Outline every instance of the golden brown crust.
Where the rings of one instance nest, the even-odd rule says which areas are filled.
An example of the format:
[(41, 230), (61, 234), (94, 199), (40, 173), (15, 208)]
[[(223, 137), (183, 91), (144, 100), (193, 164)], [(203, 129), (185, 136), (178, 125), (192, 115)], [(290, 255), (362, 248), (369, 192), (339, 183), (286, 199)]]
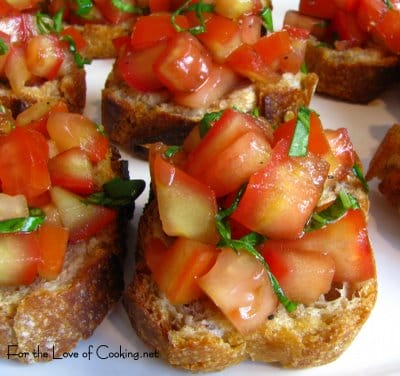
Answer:
[(85, 106), (86, 98), (86, 77), (84, 69), (76, 69), (73, 72), (58, 79), (47, 81), (38, 86), (27, 86), (18, 94), (12, 91), (8, 84), (0, 83), (0, 102), (5, 106), (11, 110), (14, 116), (25, 110), (29, 106), (39, 101), (45, 101), (49, 99), (59, 99), (64, 101), (67, 105), (70, 112), (82, 113)]
[[(17, 358), (21, 361), (30, 362), (51, 360), (53, 356), (58, 357), (65, 351), (71, 351), (79, 340), (89, 337), (120, 298), (124, 285), (123, 278), (122, 261), (125, 250), (124, 240), (126, 222), (128, 217), (126, 212), (121, 212), (119, 216), (119, 223), (114, 223), (89, 240), (69, 246), (61, 274), (55, 280), (46, 281), (39, 278), (31, 285), (24, 287), (0, 287), (0, 358), (14, 358), (9, 354), (27, 353), (27, 356)], [(114, 150), (108, 163), (114, 174), (126, 177), (126, 167)], [(50, 357), (34, 357), (32, 352), (38, 347)]]
[(305, 62), (308, 70), (317, 74), (319, 78), (317, 89), (317, 93), (326, 94), (349, 102), (364, 103), (376, 98), (378, 94), (395, 82), (398, 75), (400, 57), (393, 55), (388, 55), (384, 52), (378, 49), (372, 48), (360, 48), (356, 47), (341, 51), (321, 46), (318, 41), (310, 40), (307, 44)]
[(284, 367), (299, 368), (322, 365), (332, 361), (342, 354), (357, 334), (368, 317), (375, 303), (377, 294), (377, 282), (374, 278), (356, 285), (336, 286), (338, 290), (332, 290), (331, 298), (321, 299), (309, 307), (301, 305), (293, 313), (289, 313), (282, 307), (257, 331), (245, 337), (239, 334), (217, 308), (207, 298), (184, 305), (172, 306), (152, 279), (143, 257), (143, 249), (151, 237), (163, 237), (168, 240), (162, 230), (162, 226), (158, 214), (157, 203), (153, 200), (145, 208), (139, 223), (137, 250), (137, 266), (133, 280), (124, 293), (123, 302), (134, 330), (144, 342), (158, 351), (167, 362), (174, 366), (194, 371), (217, 371), (238, 363), (246, 359), (263, 362), (273, 363), (278, 362)]
[(102, 93), (102, 122), (112, 140), (121, 145), (135, 145), (158, 141), (162, 141), (168, 144), (180, 144), (195, 124), (208, 112), (216, 111), (234, 106), (242, 111), (249, 112), (259, 107), (262, 113), (274, 125), (279, 124), (288, 112), (296, 112), (300, 105), (308, 105), (317, 83), (317, 75), (286, 75), (278, 83), (266, 85), (259, 85), (246, 82), (227, 97), (220, 100), (208, 108), (200, 109), (192, 109), (174, 104), (167, 91), (147, 94), (138, 92), (131, 88), (122, 80), (114, 66), (112, 71), (109, 75)]

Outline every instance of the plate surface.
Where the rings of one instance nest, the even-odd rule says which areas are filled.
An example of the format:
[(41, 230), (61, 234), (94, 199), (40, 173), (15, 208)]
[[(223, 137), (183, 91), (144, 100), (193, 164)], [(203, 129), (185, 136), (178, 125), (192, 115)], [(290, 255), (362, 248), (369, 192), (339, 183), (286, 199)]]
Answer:
[[(377, 181), (372, 181), (370, 197), (371, 204), (369, 226), (370, 239), (375, 251), (378, 272), (379, 290), (377, 303), (369, 319), (347, 351), (336, 361), (328, 365), (306, 370), (292, 371), (269, 365), (247, 362), (215, 374), (219, 376), (229, 376), (249, 374), (253, 376), (270, 374), (279, 375), (319, 376), (324, 375), (400, 375), (400, 338), (398, 326), (398, 320), (400, 309), (400, 225), (400, 215), (382, 198), (377, 189)], [(44, 364), (24, 365), (9, 361), (0, 361), (0, 373), (7, 376), (36, 375), (40, 376), (89, 375), (159, 375), (178, 375), (186, 373), (167, 366), (151, 349), (145, 347), (130, 327), (126, 314), (120, 304), (108, 315), (89, 340), (80, 342), (76, 349), (65, 357), (73, 358), (56, 360)], [(376, 148), (389, 127), (396, 122), (400, 122), (400, 87), (395, 87), (367, 105), (356, 105), (344, 103), (315, 95), (310, 106), (319, 113), (325, 128), (347, 127), (354, 145), (365, 167), (367, 167)], [(88, 96), (85, 114), (100, 123), (100, 98), (103, 84), (113, 60), (95, 61), (88, 68)], [(122, 156), (130, 162), (131, 177), (149, 180), (147, 163), (135, 159), (126, 152), (121, 150)], [(298, 1), (274, 1), (274, 22), (276, 30), (280, 28), (285, 10), (296, 8)], [(130, 248), (133, 252), (135, 240), (135, 231), (138, 218), (147, 199), (147, 189), (138, 200), (134, 219), (131, 225)], [(132, 273), (131, 258), (128, 259), (126, 276), (128, 281)]]

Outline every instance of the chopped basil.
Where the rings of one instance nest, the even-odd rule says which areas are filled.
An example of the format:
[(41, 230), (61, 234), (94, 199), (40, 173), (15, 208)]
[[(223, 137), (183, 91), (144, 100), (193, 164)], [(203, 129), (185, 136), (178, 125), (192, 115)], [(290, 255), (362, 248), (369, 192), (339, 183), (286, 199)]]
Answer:
[[(187, 0), (183, 5), (174, 12), (171, 17), (171, 22), (174, 28), (179, 32), (187, 31), (194, 35), (197, 35), (206, 32), (205, 21), (203, 16), (203, 12), (207, 12), (211, 13), (214, 9), (214, 5), (210, 4), (204, 4), (202, 0), (197, 3), (189, 5), (192, 0)], [(200, 22), (200, 25), (195, 26), (188, 29), (185, 29), (179, 26), (176, 22), (176, 17), (190, 11), (194, 11), (196, 15)]]
[(273, 32), (274, 30), (273, 21), (272, 12), (271, 8), (267, 7), (260, 12), (260, 15), (262, 19), (263, 25), (267, 31)]
[(199, 127), (200, 137), (203, 138), (211, 128), (213, 123), (221, 118), (222, 114), (223, 114), (223, 110), (220, 110), (222, 111), (206, 113), (201, 120), (200, 123)]
[(297, 116), (297, 120), (294, 133), (291, 144), (289, 150), (289, 156), (295, 157), (299, 157), (306, 156), (308, 148), (309, 135), (310, 129), (310, 116), (312, 111), (305, 107), (301, 107), (298, 112)]
[(28, 217), (17, 218), (7, 219), (0, 222), (0, 233), (3, 233), (30, 232), (36, 231), (39, 227), (45, 220), (45, 215), (43, 211), (39, 209), (31, 209)]
[(65, 41), (68, 43), (69, 49), (72, 54), (74, 58), (75, 64), (76, 64), (78, 68), (83, 68), (85, 64), (90, 64), (92, 60), (83, 57), (82, 55), (77, 52), (76, 46), (75, 42), (71, 36), (67, 35), (63, 35), (60, 39)]
[(103, 190), (95, 193), (89, 196), (82, 201), (89, 204), (100, 205), (110, 207), (118, 207), (130, 205), (143, 191), (145, 187), (145, 182), (142, 180), (124, 180), (118, 177), (116, 177), (103, 185)]
[(9, 48), (8, 47), (4, 41), (0, 37), (0, 55), (5, 55), (8, 51)]
[(126, 13), (137, 14), (143, 14), (143, 9), (133, 4), (130, 4), (126, 3), (122, 0), (112, 0), (112, 4), (119, 10)]
[(0, 105), (0, 113), (2, 114), (6, 114), (7, 112), (7, 110), (5, 106), (1, 104)]
[(394, 8), (392, 2), (389, 0), (383, 0), (384, 3), (389, 10), (393, 10)]
[(93, 2), (90, 0), (75, 0), (75, 4), (76, 2), (78, 9), (74, 12), (78, 15), (84, 17), (82, 16), (87, 16), (91, 11), (93, 7)]
[(352, 195), (345, 191), (341, 190), (338, 196), (332, 205), (321, 211), (313, 214), (305, 228), (305, 232), (308, 232), (319, 229), (331, 223), (335, 222), (341, 218), (349, 209), (358, 209), (359, 205), (356, 199)]
[(358, 178), (362, 185), (364, 189), (367, 193), (369, 192), (369, 188), (368, 183), (365, 178), (363, 172), (360, 165), (354, 165), (352, 169), (353, 174)]
[(283, 291), (277, 280), (270, 270), (269, 266), (261, 254), (257, 251), (255, 247), (261, 244), (265, 241), (265, 237), (255, 232), (252, 232), (244, 236), (240, 239), (232, 239), (230, 227), (227, 221), (228, 217), (235, 211), (245, 190), (245, 186), (242, 186), (236, 195), (233, 202), (229, 208), (219, 211), (216, 217), (217, 223), (217, 228), (221, 237), (221, 239), (217, 246), (220, 247), (228, 247), (232, 249), (236, 252), (243, 250), (255, 257), (263, 266), (266, 270), (274, 292), (279, 300), (288, 312), (293, 312), (297, 307), (297, 303), (289, 300)]
[(306, 74), (308, 73), (308, 69), (306, 63), (304, 62), (303, 61), (300, 67), (300, 72)]
[(180, 146), (171, 146), (165, 151), (164, 155), (168, 158), (171, 158), (178, 152), (182, 151), (182, 147)]

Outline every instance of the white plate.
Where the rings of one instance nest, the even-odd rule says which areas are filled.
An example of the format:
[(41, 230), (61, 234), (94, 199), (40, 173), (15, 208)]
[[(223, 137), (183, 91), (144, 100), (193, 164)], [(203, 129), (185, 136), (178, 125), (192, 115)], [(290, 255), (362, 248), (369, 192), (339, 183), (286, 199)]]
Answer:
[[(303, 376), (324, 375), (400, 375), (400, 332), (398, 328), (400, 305), (400, 250), (398, 245), (400, 238), (400, 215), (381, 197), (373, 181), (370, 194), (371, 206), (369, 226), (370, 237), (375, 251), (378, 270), (379, 290), (377, 303), (369, 319), (347, 351), (336, 361), (328, 365), (306, 370), (289, 371), (270, 365), (248, 362), (230, 368), (217, 374), (221, 376), (243, 375), (247, 372), (253, 376), (269, 374), (284, 375), (294, 374)], [(76, 358), (57, 360), (45, 364), (25, 365), (10, 361), (0, 361), (0, 374), (9, 376), (34, 375), (42, 376), (49, 375), (123, 375), (127, 374), (144, 375), (177, 375), (185, 373), (169, 367), (162, 360), (148, 356), (154, 355), (153, 349), (146, 348), (136, 336), (130, 326), (125, 313), (120, 304), (108, 316), (89, 340), (80, 342), (74, 351)], [(319, 113), (326, 128), (347, 127), (364, 166), (368, 166), (370, 160), (377, 146), (390, 125), (400, 120), (399, 87), (396, 87), (368, 105), (353, 105), (315, 96), (310, 106)], [(86, 114), (100, 123), (100, 92), (105, 78), (111, 66), (112, 60), (94, 62), (88, 69), (88, 94)], [(147, 164), (133, 158), (123, 151), (123, 157), (129, 160), (131, 177), (149, 180)], [(281, 26), (284, 11), (290, 8), (295, 9), (298, 1), (275, 1), (274, 20), (276, 30)], [(147, 189), (137, 202), (137, 208), (134, 221), (131, 226), (133, 236), (129, 240), (132, 253), (134, 246), (134, 233), (137, 221), (147, 197)], [(137, 358), (111, 357), (120, 354), (129, 352)], [(133, 271), (128, 266), (127, 279)], [(87, 354), (91, 351), (90, 360)]]

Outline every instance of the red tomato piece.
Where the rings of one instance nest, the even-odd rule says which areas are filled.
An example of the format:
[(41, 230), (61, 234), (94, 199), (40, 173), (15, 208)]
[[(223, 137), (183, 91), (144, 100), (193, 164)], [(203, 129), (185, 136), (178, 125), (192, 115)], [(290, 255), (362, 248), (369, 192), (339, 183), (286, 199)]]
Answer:
[(325, 40), (330, 32), (330, 28), (326, 27), (320, 18), (304, 15), (297, 11), (290, 10), (285, 13), (284, 23), (283, 23), (285, 28), (290, 27), (289, 32), (290, 36), (292, 36), (291, 30), (297, 30), (298, 36), (302, 38), (306, 37), (307, 32), (312, 34), (314, 36), (319, 40)]
[(24, 234), (20, 233), (14, 234), (0, 234), (0, 286), (10, 286), (27, 285), (33, 282), (37, 274), (37, 267), (40, 257), (36, 234), (32, 233)]
[(358, 5), (360, 0), (336, 0), (332, 1), (334, 2), (338, 9), (339, 9), (343, 10), (347, 12), (352, 12), (356, 9)]
[(382, 18), (376, 25), (374, 32), (387, 48), (392, 52), (396, 54), (400, 54), (400, 10), (396, 9), (389, 9), (383, 16)]
[(361, 44), (366, 41), (368, 35), (364, 33), (358, 25), (356, 19), (355, 15), (338, 10), (335, 14), (332, 20), (332, 29), (337, 32), (340, 40), (350, 41), (353, 44)]
[[(116, 7), (111, 0), (93, 0), (95, 5), (105, 20), (112, 24), (117, 24), (127, 20), (134, 17), (135, 15), (131, 13), (122, 11)], [(124, 4), (129, 5), (137, 5), (135, 0), (123, 0)]]
[(154, 73), (153, 66), (166, 47), (166, 42), (164, 41), (143, 50), (135, 51), (130, 48), (123, 48), (117, 60), (117, 67), (125, 82), (134, 89), (145, 92), (156, 91), (161, 89), (165, 86), (162, 83)]
[(76, 147), (78, 147), (85, 151), (92, 162), (96, 163), (104, 159), (109, 150), (109, 143), (107, 137), (101, 134), (98, 130), (96, 124), (84, 116), (79, 114), (62, 112), (54, 112), (49, 115), (47, 123), (47, 129), (51, 138), (56, 143), (57, 149), (61, 152)]
[(14, 8), (5, 0), (0, 0), (0, 17), (4, 17), (12, 15)]
[(218, 210), (214, 192), (206, 185), (192, 177), (180, 169), (163, 159), (161, 155), (157, 154), (152, 159), (152, 163), (150, 167), (152, 177), (154, 181), (157, 198), (160, 217), (165, 233), (171, 236), (180, 236), (211, 244), (216, 244), (219, 239), (219, 235), (217, 231), (215, 217)]
[(226, 66), (222, 65), (215, 65), (211, 70), (208, 78), (199, 89), (193, 92), (185, 93), (175, 93), (174, 98), (175, 103), (192, 108), (207, 108), (212, 105), (215, 101), (221, 99), (235, 88), (239, 84), (240, 80), (236, 73)]
[(260, 251), (268, 264), (272, 273), (277, 279), (279, 283), (286, 295), (290, 300), (302, 303), (308, 305), (313, 303), (322, 295), (330, 291), (335, 270), (335, 263), (331, 256), (319, 253), (303, 251), (297, 251), (276, 249), (269, 245), (268, 240), (260, 247)]
[(243, 43), (252, 45), (256, 43), (261, 36), (262, 24), (261, 18), (256, 15), (245, 15), (247, 16), (242, 16), (239, 20), (240, 29), (241, 33), (241, 38)]
[(38, 265), (38, 274), (42, 277), (48, 280), (54, 279), (61, 273), (67, 248), (69, 232), (68, 229), (54, 224), (45, 223), (40, 226), (38, 233), (38, 240), (40, 255), (40, 259)]
[[(159, 14), (151, 14), (147, 16), (143, 16), (138, 18), (133, 27), (131, 38), (132, 47), (136, 50), (146, 49), (170, 38), (176, 35), (178, 32), (173, 26), (171, 22), (171, 14), (167, 13), (161, 13)], [(189, 28), (189, 23), (186, 17), (182, 15), (178, 15), (175, 19), (175, 21), (181, 28), (185, 30)]]
[(79, 148), (72, 148), (61, 153), (49, 160), (48, 165), (51, 181), (53, 186), (60, 186), (77, 194), (86, 195), (93, 193), (95, 186), (93, 175), (93, 167), (90, 160), (85, 152)]
[(336, 9), (336, 5), (334, 1), (318, 0), (300, 0), (299, 9), (300, 13), (304, 14), (304, 15), (328, 19), (332, 18), (334, 14)]
[(320, 229), (308, 232), (300, 239), (296, 240), (284, 240), (268, 241), (268, 247), (271, 247), (282, 252), (289, 250), (295, 251), (299, 250), (327, 254), (331, 256), (335, 262), (335, 272), (333, 281), (340, 282), (358, 282), (366, 280), (375, 276), (375, 265), (372, 251), (368, 236), (366, 220), (364, 214), (360, 209), (354, 210), (351, 209), (339, 220)]
[(167, 12), (172, 10), (171, 7), (171, 0), (149, 0), (149, 5), (150, 13), (163, 12)]
[(63, 226), (69, 230), (69, 243), (75, 243), (88, 239), (108, 225), (116, 220), (116, 211), (106, 207), (84, 203), (82, 197), (60, 187), (55, 186), (50, 189), (50, 192), (53, 204), (55, 205), (59, 212)]
[(47, 142), (43, 135), (38, 132), (20, 127), (16, 127), (12, 132), (7, 135), (0, 137), (0, 154), (8, 158), (0, 158), (0, 179), (3, 192), (10, 195), (24, 194), (28, 201), (42, 194), (48, 190), (51, 184), (49, 173), (47, 168), (48, 156), (48, 147)]
[(75, 44), (75, 46), (77, 50), (78, 51), (82, 50), (87, 44), (87, 43), (82, 34), (77, 28), (72, 26), (70, 26), (63, 28), (59, 35), (71, 37)]
[(231, 53), (243, 43), (242, 40), (241, 30), (238, 23), (228, 18), (215, 14), (209, 14), (206, 20), (206, 31), (198, 35), (199, 40), (204, 44), (211, 53), (215, 61), (220, 63), (224, 62)]
[(35, 8), (36, 6), (40, 1), (41, 0), (6, 0), (6, 1), (12, 8), (17, 10), (19, 11), (31, 9)]
[(16, 44), (13, 44), (9, 50), (6, 61), (4, 67), (4, 73), (7, 78), (12, 89), (16, 93), (21, 93), (21, 91), (25, 86), (25, 85), (32, 76), (32, 74), (29, 70), (25, 58), (25, 52), (23, 47)]
[(158, 79), (172, 92), (189, 92), (194, 91), (200, 87), (208, 78), (213, 65), (212, 60), (207, 51), (198, 40), (198, 39), (187, 32), (183, 32), (175, 35), (168, 40), (166, 47), (154, 64), (154, 71)]
[(356, 13), (357, 22), (360, 28), (365, 32), (369, 32), (373, 30), (375, 26), (379, 21), (387, 10), (387, 6), (385, 5), (384, 1), (380, 0), (359, 0), (359, 4)]
[(304, 227), (315, 207), (321, 195), (325, 181), (328, 175), (329, 165), (326, 161), (312, 154), (308, 153), (306, 157), (288, 157), (288, 142), (282, 141), (275, 146), (270, 162), (262, 169), (251, 176), (248, 185), (236, 211), (232, 214), (232, 218), (252, 230), (260, 233), (272, 239), (296, 239), (303, 235)]
[(231, 248), (223, 248), (220, 253), (215, 264), (208, 273), (198, 279), (199, 285), (220, 309), (241, 334), (248, 334), (257, 328), (266, 321), (268, 316), (274, 312), (278, 303), (277, 297), (273, 291), (264, 266), (251, 255), (244, 251), (237, 255)]
[(205, 244), (198, 241), (179, 237), (167, 248), (162, 241), (156, 238), (151, 239), (145, 250), (145, 257), (154, 279), (160, 288), (167, 296), (169, 301), (173, 304), (185, 304), (195, 300), (204, 295), (203, 290), (197, 285), (197, 280), (211, 269), (214, 264), (219, 252), (214, 245)]

